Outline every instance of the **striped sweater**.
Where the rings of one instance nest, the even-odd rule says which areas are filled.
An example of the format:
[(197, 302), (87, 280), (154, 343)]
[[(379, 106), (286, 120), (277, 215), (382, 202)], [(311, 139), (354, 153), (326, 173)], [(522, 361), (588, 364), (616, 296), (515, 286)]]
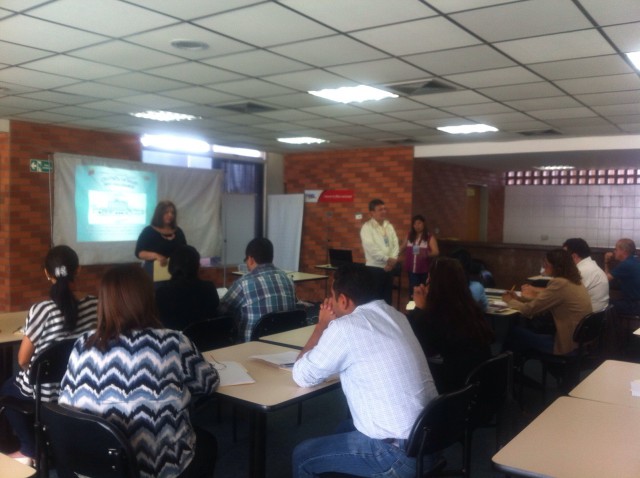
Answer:
[(95, 347), (86, 348), (85, 344), (90, 334), (85, 334), (78, 339), (72, 352), (66, 374), (62, 382), (59, 403), (70, 405), (100, 415), (118, 427), (130, 440), (135, 452), (142, 477), (175, 477), (184, 471), (193, 458), (195, 447), (195, 434), (190, 421), (188, 408), (193, 396), (212, 394), (219, 383), (219, 377), (213, 366), (206, 362), (191, 342), (179, 332), (166, 329), (144, 329), (135, 331), (110, 342), (105, 353)]
[[(25, 334), (33, 344), (35, 349), (27, 370), (23, 370), (18, 374), (16, 382), (22, 394), (28, 397), (34, 397), (33, 388), (29, 382), (29, 376), (32, 364), (37, 355), (56, 341), (77, 337), (83, 333), (95, 329), (97, 320), (97, 298), (89, 295), (78, 301), (78, 318), (74, 330), (67, 330), (64, 326), (64, 316), (53, 300), (49, 300), (34, 304), (29, 311), (25, 327)], [(51, 401), (57, 399), (59, 388), (58, 384), (42, 384), (42, 401)]]

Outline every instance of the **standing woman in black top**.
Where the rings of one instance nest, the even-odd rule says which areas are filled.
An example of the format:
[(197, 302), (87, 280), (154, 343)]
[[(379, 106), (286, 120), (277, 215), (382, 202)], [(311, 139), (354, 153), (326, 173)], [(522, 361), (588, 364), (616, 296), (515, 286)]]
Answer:
[(144, 228), (138, 238), (135, 251), (135, 255), (140, 259), (145, 261), (144, 269), (152, 275), (153, 269), (153, 262), (158, 261), (160, 265), (166, 266), (169, 257), (178, 246), (186, 245), (186, 239), (184, 233), (177, 225), (177, 211), (175, 205), (171, 201), (165, 200), (159, 202), (156, 207), (152, 218), (151, 225)]

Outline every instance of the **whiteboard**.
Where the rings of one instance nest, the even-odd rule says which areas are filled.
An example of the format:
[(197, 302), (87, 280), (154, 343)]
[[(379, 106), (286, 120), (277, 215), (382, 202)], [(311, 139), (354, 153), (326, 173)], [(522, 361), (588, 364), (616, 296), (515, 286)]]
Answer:
[(225, 193), (222, 197), (223, 249), (222, 263), (226, 265), (235, 265), (243, 263), (247, 244), (255, 237), (255, 225), (256, 213), (255, 208), (256, 198), (256, 194), (231, 194)]
[(285, 195), (268, 195), (267, 236), (274, 245), (274, 265), (284, 270), (293, 271), (299, 271), (299, 259), (300, 255), (302, 223), (304, 210), (304, 194), (289, 194)]

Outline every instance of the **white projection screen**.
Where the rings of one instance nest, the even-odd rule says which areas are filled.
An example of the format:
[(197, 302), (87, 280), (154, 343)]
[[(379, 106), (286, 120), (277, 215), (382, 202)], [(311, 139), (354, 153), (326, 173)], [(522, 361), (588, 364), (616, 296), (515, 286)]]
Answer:
[(197, 249), (203, 257), (220, 257), (222, 250), (221, 211), (223, 184), (223, 172), (219, 171), (163, 166), (129, 161), (61, 153), (55, 153), (54, 158), (54, 184), (53, 239), (54, 245), (67, 244), (78, 253), (81, 264), (105, 264), (134, 262), (138, 260), (134, 254), (136, 240), (141, 230), (149, 224), (157, 202), (161, 200), (170, 200), (175, 204), (178, 212), (178, 225), (184, 232), (188, 243)]

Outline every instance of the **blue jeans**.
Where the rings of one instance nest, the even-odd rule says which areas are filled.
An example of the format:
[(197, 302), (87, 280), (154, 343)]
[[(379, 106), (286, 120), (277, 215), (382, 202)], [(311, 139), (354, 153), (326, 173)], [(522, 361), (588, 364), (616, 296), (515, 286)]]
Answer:
[[(27, 416), (8, 407), (6, 407), (4, 413), (20, 443), (20, 452), (24, 455), (30, 457), (35, 457), (35, 441), (34, 422), (32, 418)], [(9, 379), (5, 382), (0, 390), (0, 395), (7, 395), (24, 401), (35, 402), (33, 398), (23, 395), (16, 383), (16, 376)]]
[(407, 440), (401, 440), (396, 445), (382, 440), (370, 438), (354, 429), (353, 424), (350, 420), (341, 425), (336, 434), (307, 440), (301, 443), (294, 449), (292, 462), (293, 466), (293, 478), (301, 478), (314, 477), (325, 472), (341, 472), (363, 477), (384, 478), (407, 478), (415, 476), (415, 459), (407, 457), (404, 448)]
[(513, 326), (510, 330), (504, 344), (504, 349), (519, 353), (525, 352), (532, 349), (544, 353), (552, 354), (554, 349), (554, 343), (555, 339), (554, 335), (541, 334), (520, 326)]

